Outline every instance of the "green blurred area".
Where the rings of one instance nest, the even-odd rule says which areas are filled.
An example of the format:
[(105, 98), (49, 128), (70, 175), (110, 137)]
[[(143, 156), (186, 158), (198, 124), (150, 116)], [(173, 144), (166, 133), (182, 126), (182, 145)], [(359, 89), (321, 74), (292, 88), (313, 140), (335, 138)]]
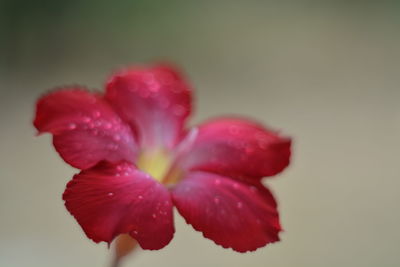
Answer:
[(340, 19), (353, 20), (368, 24), (371, 20), (381, 19), (382, 15), (386, 19), (397, 21), (400, 1), (256, 1), (160, 1), (140, 1), (124, 0), (120, 1), (90, 0), (53, 1), (49, 0), (32, 1), (20, 0), (0, 0), (0, 68), (8, 71), (12, 70), (37, 69), (37, 64), (47, 68), (79, 64), (91, 66), (107, 62), (121, 63), (165, 59), (173, 59), (177, 61), (198, 60), (207, 53), (218, 56), (223, 47), (234, 46), (245, 38), (250, 42), (254, 29), (247, 28), (259, 27), (257, 34), (265, 34), (267, 38), (270, 31), (287, 31), (286, 27), (308, 16), (315, 24), (326, 17), (334, 16)]

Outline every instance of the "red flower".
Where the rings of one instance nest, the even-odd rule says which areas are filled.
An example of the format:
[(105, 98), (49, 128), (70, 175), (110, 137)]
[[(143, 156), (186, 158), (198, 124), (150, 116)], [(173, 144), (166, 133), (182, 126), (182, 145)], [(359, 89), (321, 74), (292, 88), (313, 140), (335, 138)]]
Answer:
[(81, 170), (67, 185), (63, 197), (67, 209), (76, 219), (88, 237), (96, 242), (104, 241), (110, 243), (118, 235), (128, 233), (145, 249), (161, 249), (169, 243), (174, 234), (173, 211), (174, 205), (189, 224), (219, 245), (241, 252), (250, 251), (279, 240), (278, 234), (281, 230), (276, 203), (270, 191), (261, 184), (261, 178), (279, 173), (289, 164), (291, 140), (263, 127), (255, 122), (239, 118), (222, 118), (211, 120), (191, 129), (185, 129), (185, 122), (191, 112), (191, 92), (188, 85), (177, 71), (167, 66), (157, 66), (150, 68), (137, 67), (119, 72), (108, 81), (105, 93), (91, 93), (78, 86), (69, 87), (52, 92), (38, 100), (34, 124), (40, 133), (47, 132), (52, 133), (54, 147), (66, 162)]

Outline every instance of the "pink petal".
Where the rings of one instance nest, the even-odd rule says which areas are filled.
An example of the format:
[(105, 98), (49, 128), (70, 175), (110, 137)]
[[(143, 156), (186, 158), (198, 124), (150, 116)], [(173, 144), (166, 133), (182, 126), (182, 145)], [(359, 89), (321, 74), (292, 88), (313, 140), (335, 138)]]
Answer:
[(259, 178), (267, 176), (272, 176), (280, 172), (289, 164), (290, 156), (290, 148), (291, 142), (290, 138), (282, 137), (276, 132), (265, 128), (258, 124), (248, 120), (236, 118), (222, 118), (210, 121), (199, 126), (195, 140), (191, 143), (191, 147), (186, 149), (178, 158), (178, 163), (183, 168), (189, 170), (200, 170), (213, 172), (236, 178), (251, 177)]
[(168, 244), (172, 238), (174, 233), (172, 206), (170, 193), (165, 187), (147, 175), (128, 163), (112, 164), (103, 162), (90, 169), (85, 170), (75, 176), (68, 184), (63, 197), (67, 209), (76, 219), (88, 237), (97, 243), (103, 241), (110, 243), (119, 234), (128, 233), (137, 240), (143, 249), (160, 249)]
[(281, 230), (278, 213), (276, 209), (276, 203), (270, 192), (260, 184), (256, 186), (240, 182), (220, 175), (203, 172), (193, 172), (173, 189), (173, 201), (179, 212), (194, 229), (202, 232), (205, 237), (226, 248), (231, 248), (236, 251), (241, 252), (252, 251), (264, 246), (269, 243), (275, 242), (279, 240), (278, 234)]
[(51, 132), (54, 136), (53, 142), (56, 149), (64, 160), (76, 168), (85, 169), (93, 166), (101, 160), (108, 160), (114, 162), (122, 160), (134, 161), (138, 149), (131, 130), (129, 126), (123, 123), (119, 117), (112, 109), (107, 102), (104, 101), (100, 95), (90, 93), (80, 88), (76, 87), (55, 91), (48, 94), (39, 99), (37, 103), (36, 117), (33, 123), (40, 133), (45, 132)]
[(191, 94), (189, 87), (178, 72), (170, 67), (164, 66), (158, 66), (150, 68), (142, 68), (138, 67), (122, 71), (114, 75), (108, 82), (106, 96), (123, 118), (136, 128), (139, 139), (142, 146), (151, 147), (163, 146), (161, 147), (171, 148), (175, 145), (181, 136), (184, 123), (191, 111)]

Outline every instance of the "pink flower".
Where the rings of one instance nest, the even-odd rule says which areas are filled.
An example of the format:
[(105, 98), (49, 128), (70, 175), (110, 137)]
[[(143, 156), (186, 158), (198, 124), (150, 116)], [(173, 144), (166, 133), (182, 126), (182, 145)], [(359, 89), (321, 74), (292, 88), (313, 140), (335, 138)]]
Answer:
[(174, 234), (173, 205), (192, 227), (219, 245), (240, 252), (251, 251), (279, 240), (280, 225), (276, 202), (269, 190), (262, 185), (261, 178), (275, 175), (280, 172), (289, 164), (291, 140), (250, 120), (239, 118), (217, 118), (190, 129), (185, 128), (186, 121), (191, 112), (191, 90), (179, 72), (168, 66), (160, 65), (151, 68), (137, 67), (120, 71), (111, 77), (106, 85), (105, 93), (92, 93), (79, 86), (73, 86), (51, 92), (38, 100), (34, 124), (40, 133), (47, 132), (53, 134), (53, 143), (56, 150), (67, 163), (81, 170), (68, 184), (63, 196), (67, 209), (76, 219), (88, 237), (95, 242), (111, 242), (118, 235), (127, 233), (137, 241), (143, 249), (161, 249), (170, 242)]

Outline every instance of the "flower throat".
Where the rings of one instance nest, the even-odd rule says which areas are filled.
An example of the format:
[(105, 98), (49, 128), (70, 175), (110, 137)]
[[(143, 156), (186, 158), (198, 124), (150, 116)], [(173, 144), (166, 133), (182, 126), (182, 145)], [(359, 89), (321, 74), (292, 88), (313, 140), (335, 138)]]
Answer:
[(161, 183), (168, 185), (169, 184), (174, 184), (180, 179), (181, 175), (181, 171), (174, 166), (173, 165), (173, 160), (169, 153), (163, 149), (155, 149), (157, 150), (146, 151), (142, 151), (138, 158), (137, 167), (141, 170), (151, 175), (155, 179)]

